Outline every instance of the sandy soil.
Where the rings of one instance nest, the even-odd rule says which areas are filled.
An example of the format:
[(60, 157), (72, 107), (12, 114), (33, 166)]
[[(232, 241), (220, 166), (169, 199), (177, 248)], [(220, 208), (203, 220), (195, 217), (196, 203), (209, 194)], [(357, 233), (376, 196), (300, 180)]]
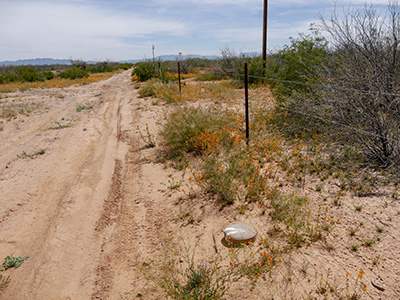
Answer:
[[(125, 298), (135, 289), (137, 284), (131, 270), (132, 264), (128, 262), (129, 257), (135, 259), (146, 253), (153, 242), (151, 238), (153, 230), (161, 225), (162, 211), (160, 207), (148, 199), (141, 186), (158, 180), (150, 174), (142, 174), (136, 129), (141, 115), (137, 110), (136, 92), (130, 80), (128, 71), (104, 81), (86, 86), (60, 89), (36, 90), (10, 94), (1, 102), (24, 104), (28, 103), (32, 111), (9, 121), (4, 121), (0, 149), (0, 185), (1, 195), (0, 222), (0, 257), (11, 254), (30, 257), (20, 268), (7, 270), (3, 275), (11, 275), (11, 283), (0, 296), (1, 299), (116, 299)], [(77, 112), (78, 105), (91, 108)], [(44, 149), (45, 154), (34, 155)], [(144, 246), (139, 245), (142, 237)]]
[[(189, 190), (196, 191), (196, 187), (188, 185), (187, 174), (183, 174), (157, 161), (159, 148), (145, 149), (137, 125), (143, 133), (147, 123), (151, 133), (156, 133), (168, 107), (151, 99), (140, 99), (127, 71), (104, 81), (88, 85), (60, 89), (34, 90), (1, 95), (0, 103), (24, 108), (16, 118), (2, 121), (0, 135), (0, 259), (10, 254), (30, 257), (18, 268), (0, 273), (11, 277), (11, 283), (0, 294), (0, 299), (14, 300), (33, 299), (167, 299), (162, 291), (144, 273), (142, 266), (160, 263), (160, 258), (179, 243), (196, 247), (201, 261), (206, 261), (216, 253), (227, 251), (220, 242), (224, 226), (232, 222), (245, 222), (254, 226), (261, 236), (271, 236), (276, 229), (267, 214), (261, 214), (256, 206), (250, 206), (245, 214), (239, 214), (236, 207), (221, 209), (212, 196), (198, 192), (196, 198), (187, 197)], [(346, 272), (351, 274), (350, 290), (360, 269), (366, 270), (365, 280), (368, 288), (362, 299), (400, 299), (400, 241), (384, 234), (370, 247), (361, 246), (365, 238), (376, 240), (378, 235), (374, 224), (381, 224), (390, 235), (398, 236), (400, 203), (376, 196), (359, 198), (350, 197), (346, 200), (349, 206), (360, 205), (373, 224), (342, 206), (329, 205), (330, 217), (341, 218), (332, 234), (324, 241), (304, 247), (282, 256), (283, 264), (253, 284), (245, 278), (234, 286), (228, 299), (336, 299), (332, 294), (316, 293), (321, 280), (343, 290), (346, 284)], [(322, 199), (336, 191), (331, 187), (317, 194), (314, 184), (305, 188), (305, 193), (325, 205)], [(182, 190), (172, 191), (169, 187), (174, 180), (184, 182)], [(371, 279), (384, 286), (386, 291), (381, 291), (371, 285)], [(349, 249), (350, 244), (360, 244), (360, 249), (356, 252)], [(357, 236), (349, 236), (348, 229), (357, 227)], [(77, 111), (78, 106), (85, 109)]]

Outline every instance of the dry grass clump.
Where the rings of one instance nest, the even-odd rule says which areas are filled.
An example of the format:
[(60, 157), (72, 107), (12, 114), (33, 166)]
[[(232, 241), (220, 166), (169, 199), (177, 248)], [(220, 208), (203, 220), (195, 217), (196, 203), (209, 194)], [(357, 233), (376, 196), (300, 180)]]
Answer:
[[(206, 199), (218, 199), (220, 207), (234, 207), (237, 214), (263, 221), (265, 229), (249, 250), (245, 248), (229, 249), (229, 267), (239, 267), (241, 276), (255, 280), (272, 271), (295, 249), (302, 249), (315, 243), (328, 252), (336, 248), (329, 242), (333, 232), (343, 229), (341, 203), (346, 202), (354, 195), (369, 194), (380, 179), (358, 165), (352, 149), (340, 147), (328, 135), (318, 131), (313, 125), (286, 127), (285, 113), (280, 112), (278, 117), (266, 85), (255, 86), (249, 91), (252, 96), (250, 120), (250, 139), (247, 145), (244, 133), (244, 117), (242, 100), (238, 106), (234, 99), (238, 95), (243, 99), (243, 90), (239, 89), (235, 81), (203, 84), (191, 83), (183, 86), (182, 96), (174, 96), (167, 102), (181, 105), (174, 106), (166, 117), (161, 132), (165, 157), (177, 161), (185, 171), (190, 182), (202, 188), (205, 193), (216, 195)], [(337, 287), (326, 278), (314, 287), (315, 297), (341, 297), (345, 299), (359, 299), (367, 287), (361, 280), (364, 273), (359, 276), (354, 284), (346, 281), (347, 288)], [(373, 238), (362, 236), (363, 244), (352, 242), (344, 248), (351, 255), (374, 247)], [(198, 262), (180, 273), (181, 278), (190, 278), (198, 269)], [(366, 205), (354, 204), (354, 212), (364, 213)], [(188, 280), (168, 286), (189, 287)], [(253, 252), (244, 261), (243, 256), (245, 251)], [(198, 107), (194, 106), (190, 101), (197, 101)], [(351, 239), (347, 233), (345, 239)], [(378, 232), (384, 231), (379, 227)]]
[(4, 84), (0, 84), (0, 93), (5, 93), (14, 92), (18, 90), (25, 91), (29, 89), (42, 88), (61, 88), (66, 87), (77, 84), (80, 85), (86, 85), (91, 83), (109, 78), (120, 71), (115, 72), (101, 73), (91, 74), (88, 78), (71, 79), (55, 78), (50, 80), (33, 82), (16, 82)]

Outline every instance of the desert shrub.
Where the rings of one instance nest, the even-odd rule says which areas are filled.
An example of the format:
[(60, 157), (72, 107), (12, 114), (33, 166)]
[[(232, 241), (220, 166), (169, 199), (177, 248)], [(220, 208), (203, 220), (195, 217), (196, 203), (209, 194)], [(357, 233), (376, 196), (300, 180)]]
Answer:
[(8, 73), (4, 72), (0, 73), (0, 84), (4, 84), (12, 82), (14, 82), (18, 81), (18, 76), (15, 74), (7, 72)]
[(399, 43), (400, 21), (400, 7), (397, 1), (391, 1), (385, 16), (379, 15), (373, 6), (366, 6), (362, 9), (350, 8), (341, 15), (336, 13), (327, 21), (322, 19), (321, 29), (329, 35), (334, 54), (330, 64), (324, 71), (325, 82), (323, 90), (325, 101), (317, 111), (321, 116), (325, 111), (333, 121), (345, 125), (338, 128), (351, 144), (355, 142), (362, 146), (362, 152), (368, 161), (383, 167), (400, 165), (400, 144), (398, 140), (400, 133), (400, 108), (398, 100), (400, 81), (400, 48)]
[(244, 63), (247, 62), (248, 66), (248, 81), (251, 85), (252, 84), (260, 82), (265, 82), (264, 75), (265, 75), (263, 61), (261, 57), (243, 57), (238, 60), (237, 68), (235, 72), (234, 78), (243, 82), (244, 82)]
[(0, 270), (2, 271), (6, 270), (10, 268), (17, 268), (21, 266), (23, 262), (29, 258), (29, 256), (25, 257), (17, 256), (19, 257), (15, 257), (12, 255), (10, 255), (6, 257), (3, 262), (1, 266), (0, 264)]
[(154, 88), (155, 94), (157, 98), (165, 101), (169, 104), (174, 104), (178, 103), (183, 102), (183, 100), (180, 95), (179, 92), (179, 86), (174, 82), (163, 83), (160, 81), (156, 81), (154, 84)]
[(23, 66), (15, 69), (15, 71), (17, 75), (20, 79), (22, 81), (28, 82), (41, 81), (40, 78), (39, 72), (38, 72), (32, 67)]
[(88, 71), (75, 66), (71, 68), (64, 71), (59, 74), (59, 77), (66, 79), (70, 79), (85, 78), (89, 77), (89, 73)]
[(155, 79), (151, 79), (151, 80), (146, 81), (139, 91), (139, 97), (141, 97), (142, 98), (155, 96), (155, 84), (159, 81)]
[(168, 155), (171, 158), (182, 156), (189, 152), (199, 156), (212, 148), (215, 148), (222, 144), (228, 144), (232, 143), (234, 138), (230, 135), (229, 130), (223, 130), (231, 126), (235, 126), (235, 121), (230, 114), (225, 111), (221, 111), (214, 108), (186, 107), (179, 107), (167, 117), (167, 120), (162, 129), (161, 134), (164, 140)]
[[(191, 263), (186, 269), (173, 272), (170, 271), (162, 276), (158, 281), (168, 295), (174, 299), (185, 300), (193, 299), (196, 300), (200, 300), (225, 299), (225, 295), (229, 289), (232, 282), (236, 281), (235, 277), (240, 277), (236, 274), (232, 274), (232, 270), (228, 269), (223, 269), (219, 266), (208, 266), (204, 263), (197, 265)], [(171, 269), (175, 269), (173, 262), (170, 262)], [(170, 276), (165, 276), (167, 274)]]
[(326, 39), (320, 36), (316, 30), (311, 28), (312, 33), (308, 35), (302, 34), (296, 39), (291, 38), (291, 44), (285, 46), (276, 53), (271, 55), (268, 59), (267, 65), (265, 73), (265, 77), (272, 79), (268, 81), (279, 104), (288, 104), (292, 97), (297, 97), (300, 95), (310, 96), (313, 91), (309, 86), (321, 81), (321, 70), (328, 60), (328, 43)]
[(44, 78), (46, 80), (50, 80), (55, 78), (55, 76), (53, 72), (49, 71), (41, 71), (41, 73), (40, 73), (42, 78)]
[(214, 81), (221, 80), (225, 78), (225, 76), (221, 74), (209, 72), (206, 72), (195, 75), (197, 76), (193, 79), (196, 81)]
[(102, 62), (97, 62), (96, 64), (87, 66), (86, 69), (88, 72), (93, 73), (100, 73), (111, 72), (115, 70), (116, 69), (116, 65), (117, 64), (106, 61)]
[(263, 197), (269, 189), (265, 177), (261, 175), (256, 163), (251, 157), (245, 148), (240, 147), (240, 144), (236, 144), (235, 147), (226, 147), (218, 153), (214, 152), (204, 158), (202, 165), (202, 174), (198, 181), (203, 188), (208, 192), (218, 195), (222, 206), (233, 204), (238, 199), (248, 202), (262, 201)]
[(131, 63), (122, 63), (124, 64), (120, 64), (116, 67), (119, 69), (126, 70), (128, 70), (133, 67), (133, 64)]
[(136, 75), (139, 81), (143, 82), (155, 77), (159, 77), (158, 76), (155, 70), (154, 64), (150, 62), (139, 62), (134, 65), (134, 68), (132, 72), (132, 76), (135, 75)]
[(52, 71), (41, 71), (31, 66), (20, 66), (18, 67), (11, 67), (5, 72), (0, 73), (0, 84), (3, 84), (13, 82), (32, 82), (49, 80), (55, 77)]

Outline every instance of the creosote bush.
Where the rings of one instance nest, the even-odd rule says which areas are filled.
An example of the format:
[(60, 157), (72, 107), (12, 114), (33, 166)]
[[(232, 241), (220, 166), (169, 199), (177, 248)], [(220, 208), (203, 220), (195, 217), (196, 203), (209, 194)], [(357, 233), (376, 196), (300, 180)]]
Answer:
[(59, 77), (66, 79), (72, 79), (85, 78), (89, 77), (89, 72), (86, 70), (75, 66), (73, 67), (68, 69), (64, 71), (59, 74)]
[(189, 153), (196, 155), (201, 155), (208, 151), (218, 148), (219, 145), (224, 144), (228, 146), (232, 144), (235, 139), (227, 132), (223, 132), (223, 129), (229, 126), (234, 126), (234, 119), (225, 111), (221, 111), (214, 108), (207, 108), (183, 106), (179, 107), (168, 116), (161, 132), (163, 138), (167, 149), (167, 154), (169, 158), (174, 158), (183, 156)]

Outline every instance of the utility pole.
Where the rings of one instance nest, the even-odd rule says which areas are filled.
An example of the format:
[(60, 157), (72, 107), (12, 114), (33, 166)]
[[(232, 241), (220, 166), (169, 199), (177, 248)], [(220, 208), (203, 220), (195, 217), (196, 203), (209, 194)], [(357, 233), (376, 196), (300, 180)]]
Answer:
[(153, 62), (154, 74), (156, 72), (155, 61), (155, 47), (156, 46), (152, 45), (152, 50)]
[(265, 67), (267, 56), (267, 29), (268, 11), (268, 0), (264, 0), (264, 4), (263, 19), (263, 47), (262, 58), (264, 63), (264, 67)]
[(248, 86), (248, 65), (247, 61), (244, 65), (245, 78), (245, 111), (246, 129), (245, 127), (246, 133), (246, 145), (249, 146), (249, 105)]

